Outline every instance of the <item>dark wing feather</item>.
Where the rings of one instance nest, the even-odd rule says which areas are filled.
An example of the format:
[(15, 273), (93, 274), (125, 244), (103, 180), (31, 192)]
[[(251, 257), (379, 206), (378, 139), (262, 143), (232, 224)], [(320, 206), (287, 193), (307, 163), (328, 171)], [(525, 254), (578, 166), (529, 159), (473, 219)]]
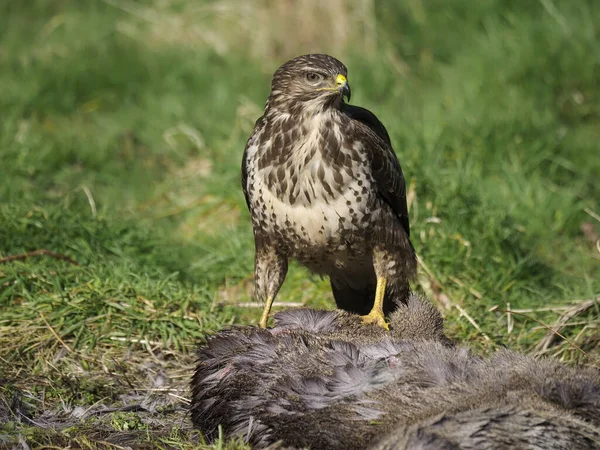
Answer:
[(372, 138), (374, 142), (368, 146), (371, 157), (372, 174), (376, 182), (379, 194), (392, 209), (399, 219), (408, 236), (410, 236), (410, 232), (405, 181), (399, 161), (391, 145), (391, 141), (386, 129), (373, 113), (364, 108), (345, 104), (343, 111), (348, 117), (359, 122), (366, 127), (368, 137)]
[(249, 200), (249, 196), (247, 186), (247, 180), (248, 176), (247, 169), (247, 149), (248, 145), (247, 144), (243, 155), (241, 170), (241, 180), (242, 188), (247, 206), (249, 210), (251, 209)]
[(343, 112), (352, 119), (360, 122), (367, 126), (389, 145), (391, 148), (391, 141), (387, 131), (384, 126), (374, 114), (368, 110), (362, 107), (345, 104), (343, 106)]

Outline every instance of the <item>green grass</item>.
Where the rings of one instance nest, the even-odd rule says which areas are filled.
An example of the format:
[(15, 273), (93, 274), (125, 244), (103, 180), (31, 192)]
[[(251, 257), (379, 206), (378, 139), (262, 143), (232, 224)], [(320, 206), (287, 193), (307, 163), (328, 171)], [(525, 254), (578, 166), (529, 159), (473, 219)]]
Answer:
[[(450, 335), (485, 352), (503, 346), (530, 352), (547, 332), (535, 320), (553, 324), (564, 310), (536, 311), (547, 306), (567, 306), (600, 294), (600, 255), (597, 242), (600, 231), (600, 157), (600, 4), (594, 0), (552, 1), (467, 0), (376, 2), (361, 20), (366, 32), (325, 38), (288, 29), (283, 36), (273, 32), (263, 53), (255, 35), (241, 38), (232, 27), (210, 27), (213, 16), (184, 2), (112, 2), (96, 0), (5, 2), (0, 10), (0, 258), (45, 249), (72, 257), (79, 265), (43, 256), (0, 264), (0, 377), (22, 387), (28, 377), (51, 377), (52, 357), (66, 345), (69, 359), (96, 358), (99, 352), (145, 351), (140, 341), (149, 341), (178, 354), (189, 355), (198, 340), (230, 323), (256, 323), (261, 309), (238, 306), (248, 301), (253, 267), (253, 237), (238, 178), (243, 147), (267, 95), (272, 72), (287, 58), (309, 51), (334, 51), (348, 65), (354, 103), (372, 109), (386, 125), (415, 196), (411, 206), (412, 241), (429, 272), (422, 270), (421, 285), (437, 302), (450, 298), (450, 307), (444, 310)], [(597, 303), (561, 331), (590, 355), (586, 357), (559, 338), (555, 353), (566, 359), (593, 363), (598, 360), (600, 312)], [(294, 265), (278, 299), (329, 308), (334, 306), (327, 283)], [(251, 2), (256, 31), (269, 29), (269, 13), (259, 2)], [(531, 310), (526, 317), (502, 313), (507, 307)], [(347, 0), (346, 14), (356, 12), (359, 2)], [(481, 330), (461, 316), (458, 306), (468, 313)]]

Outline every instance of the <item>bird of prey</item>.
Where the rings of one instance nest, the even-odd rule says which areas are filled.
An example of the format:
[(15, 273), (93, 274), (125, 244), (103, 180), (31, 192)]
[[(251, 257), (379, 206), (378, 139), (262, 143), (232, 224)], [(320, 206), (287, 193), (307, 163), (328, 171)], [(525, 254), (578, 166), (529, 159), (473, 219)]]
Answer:
[(242, 186), (252, 219), (255, 242), (255, 296), (266, 303), (259, 325), (266, 327), (271, 306), (286, 276), (289, 258), (293, 258), (317, 274), (329, 276), (336, 304), (341, 309), (363, 315), (363, 321), (388, 328), (385, 318), (395, 307), (393, 298), (408, 298), (409, 280), (416, 274), (416, 255), (409, 239), (409, 224), (404, 177), (386, 129), (373, 113), (363, 108), (345, 103), (344, 97), (350, 100), (351, 91), (347, 79), (347, 68), (338, 60), (325, 54), (311, 54), (295, 58), (285, 63), (275, 72), (263, 116), (258, 119), (246, 146), (242, 163)]

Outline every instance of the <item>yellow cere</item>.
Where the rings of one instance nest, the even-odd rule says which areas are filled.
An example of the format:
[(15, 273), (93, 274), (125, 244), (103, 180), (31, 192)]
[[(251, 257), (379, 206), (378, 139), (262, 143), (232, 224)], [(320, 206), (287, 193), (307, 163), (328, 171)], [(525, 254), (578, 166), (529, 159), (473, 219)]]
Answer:
[(347, 78), (343, 75), (342, 74), (338, 74), (336, 78), (336, 84), (339, 86), (341, 86), (347, 82)]

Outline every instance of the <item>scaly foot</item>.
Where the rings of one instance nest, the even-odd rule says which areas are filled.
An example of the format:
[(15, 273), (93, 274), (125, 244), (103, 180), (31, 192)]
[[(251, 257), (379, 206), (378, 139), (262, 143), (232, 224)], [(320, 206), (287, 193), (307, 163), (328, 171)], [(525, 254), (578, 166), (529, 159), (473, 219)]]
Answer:
[(378, 277), (377, 280), (376, 292), (373, 307), (369, 314), (365, 316), (361, 316), (363, 323), (371, 323), (379, 326), (385, 329), (385, 330), (389, 330), (389, 327), (385, 320), (383, 312), (383, 307), (384, 297), (387, 279), (383, 277)]
[(385, 330), (389, 330), (389, 327), (385, 320), (383, 312), (374, 309), (367, 315), (361, 316), (361, 320), (366, 324), (371, 323), (379, 326), (385, 329)]
[(259, 327), (263, 329), (266, 329), (267, 326), (268, 316), (266, 317), (261, 319), (259, 323)]
[(265, 329), (267, 326), (268, 319), (274, 298), (270, 296), (269, 296), (265, 304), (261, 318), (259, 322), (259, 327)]

